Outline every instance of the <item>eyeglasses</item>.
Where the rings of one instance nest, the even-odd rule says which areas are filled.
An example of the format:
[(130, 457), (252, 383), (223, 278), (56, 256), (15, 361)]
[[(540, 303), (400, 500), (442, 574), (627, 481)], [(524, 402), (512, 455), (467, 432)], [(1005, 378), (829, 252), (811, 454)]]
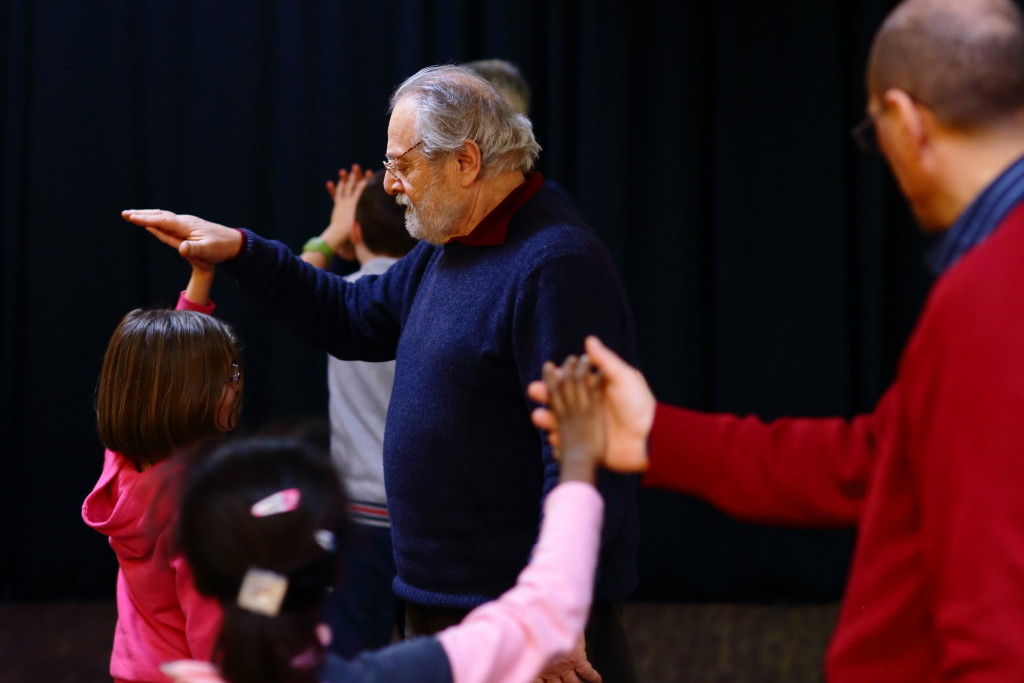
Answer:
[(231, 384), (238, 385), (240, 381), (240, 368), (238, 363), (232, 362), (231, 365), (231, 375), (225, 380), (225, 384)]
[(873, 114), (869, 112), (864, 119), (851, 129), (850, 134), (860, 149), (864, 152), (870, 154), (880, 154), (881, 150), (878, 142), (876, 126), (876, 119), (879, 114)]
[(395, 167), (396, 163), (414, 149), (423, 144), (424, 140), (421, 140), (415, 144), (397, 157), (393, 158), (386, 158), (383, 162), (383, 166), (386, 171), (391, 173), (394, 178), (401, 180)]

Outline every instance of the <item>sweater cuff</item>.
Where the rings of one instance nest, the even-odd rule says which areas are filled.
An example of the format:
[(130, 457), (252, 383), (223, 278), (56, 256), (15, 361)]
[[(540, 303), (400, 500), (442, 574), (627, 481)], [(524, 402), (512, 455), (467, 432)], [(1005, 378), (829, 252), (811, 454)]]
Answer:
[(208, 315), (212, 314), (215, 308), (216, 304), (211, 300), (209, 304), (204, 305), (193, 301), (186, 297), (186, 291), (180, 291), (178, 302), (176, 306), (176, 310), (188, 310), (203, 313)]
[(247, 247), (248, 243), (248, 235), (247, 231), (239, 228), (234, 228), (240, 233), (241, 237), (241, 244), (238, 250), (235, 255), (226, 260), (233, 261), (239, 258), (245, 251)]
[(666, 465), (671, 466), (664, 461), (672, 459), (672, 451), (676, 449), (678, 445), (673, 443), (672, 436), (676, 431), (670, 426), (678, 422), (680, 409), (658, 402), (655, 408), (655, 413), (648, 439), (648, 468), (642, 476), (642, 487), (656, 487), (665, 486), (669, 483), (664, 476)]

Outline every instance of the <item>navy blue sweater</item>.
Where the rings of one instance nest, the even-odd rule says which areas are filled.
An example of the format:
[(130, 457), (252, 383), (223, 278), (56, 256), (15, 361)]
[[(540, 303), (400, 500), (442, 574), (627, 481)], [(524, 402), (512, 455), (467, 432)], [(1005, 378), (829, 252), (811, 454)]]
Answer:
[[(226, 266), (246, 293), (270, 315), (307, 342), (344, 360), (397, 360), (384, 444), (385, 479), (398, 573), (394, 586), (399, 597), (421, 605), (468, 608), (494, 598), (512, 586), (526, 562), (539, 530), (542, 497), (558, 482), (558, 469), (544, 437), (530, 422), (531, 403), (524, 393), (529, 382), (540, 377), (542, 362), (581, 352), (584, 335), (594, 334), (635, 363), (634, 327), (627, 299), (610, 257), (595, 233), (544, 188), (512, 215), (504, 245), (420, 244), (381, 276), (365, 276), (353, 283), (304, 263), (280, 243), (268, 241), (248, 232), (245, 252)], [(635, 504), (636, 477), (601, 473), (598, 483), (607, 505), (594, 600), (622, 600), (635, 588), (635, 556), (638, 533)]]
[(422, 637), (393, 644), (381, 649), (363, 652), (351, 660), (344, 660), (331, 653), (318, 672), (318, 680), (328, 683), (449, 683), (453, 680), (450, 664), (442, 645), (436, 638)]

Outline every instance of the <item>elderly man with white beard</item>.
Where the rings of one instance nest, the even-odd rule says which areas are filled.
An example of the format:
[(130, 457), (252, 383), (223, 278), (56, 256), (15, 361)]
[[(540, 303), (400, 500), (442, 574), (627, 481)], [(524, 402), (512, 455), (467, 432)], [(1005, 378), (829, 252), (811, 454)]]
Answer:
[[(559, 480), (552, 448), (530, 422), (531, 403), (524, 393), (546, 360), (580, 352), (585, 335), (596, 334), (628, 359), (636, 359), (633, 322), (625, 292), (605, 247), (574, 211), (545, 189), (542, 175), (531, 170), (540, 151), (528, 118), (514, 112), (486, 81), (460, 66), (426, 67), (403, 83), (392, 96), (384, 187), (406, 208), (407, 230), (423, 242), (383, 274), (351, 282), (308, 266), (281, 244), (250, 232), (160, 210), (124, 211), (124, 218), (143, 227), (190, 259), (223, 264), (251, 300), (301, 338), (341, 359), (397, 362), (385, 436), (384, 465), (398, 575), (393, 589), (407, 605), (407, 635), (431, 634), (459, 621), (471, 609), (511, 588), (536, 539), (543, 497)], [(546, 680), (601, 680), (595, 669), (615, 683), (637, 679), (619, 616), (621, 605), (636, 585), (635, 556), (638, 537), (634, 477), (603, 472), (599, 485), (606, 503), (602, 548), (586, 644), (553, 665)]]

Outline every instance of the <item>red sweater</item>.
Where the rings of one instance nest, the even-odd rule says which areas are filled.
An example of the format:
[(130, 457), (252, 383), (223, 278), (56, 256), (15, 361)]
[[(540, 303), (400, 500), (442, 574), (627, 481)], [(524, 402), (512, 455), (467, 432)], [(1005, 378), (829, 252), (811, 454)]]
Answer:
[(1024, 203), (1013, 210), (988, 240), (971, 251), (937, 281), (901, 360), (897, 377), (872, 414), (852, 419), (782, 419), (766, 424), (756, 418), (703, 414), (659, 404), (650, 441), (651, 467), (644, 484), (699, 495), (738, 518), (775, 524), (858, 526), (858, 539), (840, 619), (827, 655), (826, 670), (830, 682), (1024, 681)]

